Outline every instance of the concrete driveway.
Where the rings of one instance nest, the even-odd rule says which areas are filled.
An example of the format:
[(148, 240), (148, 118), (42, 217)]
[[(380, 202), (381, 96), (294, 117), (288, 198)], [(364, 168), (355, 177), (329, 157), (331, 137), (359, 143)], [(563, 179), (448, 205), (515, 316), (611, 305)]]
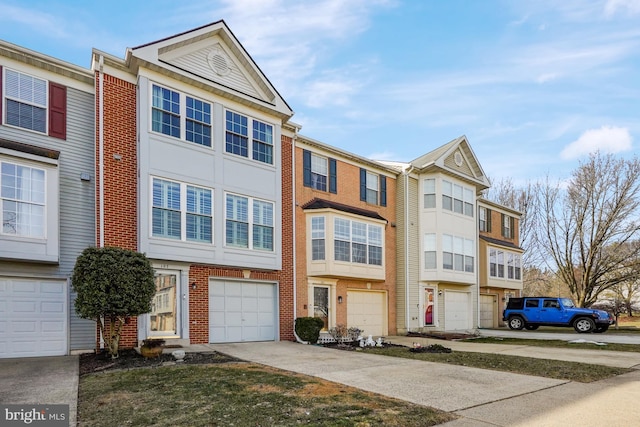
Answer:
[[(218, 344), (207, 346), (212, 349), (248, 361), (317, 377), (395, 398), (459, 414), (460, 419), (444, 424), (447, 427), (517, 426), (521, 427), (568, 426), (635, 425), (640, 418), (640, 370), (606, 380), (588, 384), (458, 366), (336, 350), (287, 342), (267, 342), (261, 343)], [(634, 365), (640, 364), (640, 353), (623, 364)], [(600, 359), (592, 358), (591, 363), (606, 360), (607, 354)], [(482, 344), (466, 344), (473, 347)]]
[(5, 404), (69, 404), (69, 426), (75, 426), (77, 415), (77, 402), (79, 371), (79, 361), (78, 356), (60, 356), (56, 357), (49, 357), (0, 359), (0, 403)]
[(582, 339), (606, 343), (629, 344), (640, 345), (640, 334), (622, 334), (606, 332), (602, 333), (579, 334), (575, 332), (570, 328), (558, 328), (558, 332), (549, 332), (529, 331), (523, 330), (517, 331), (506, 329), (479, 329), (480, 335), (486, 337), (504, 337), (524, 339), (561, 340), (569, 341), (572, 340)]

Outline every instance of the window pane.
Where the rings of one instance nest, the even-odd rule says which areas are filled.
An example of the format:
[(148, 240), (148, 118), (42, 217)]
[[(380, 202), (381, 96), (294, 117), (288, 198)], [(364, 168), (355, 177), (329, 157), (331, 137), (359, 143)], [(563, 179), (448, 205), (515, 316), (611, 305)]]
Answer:
[(323, 239), (313, 239), (312, 242), (312, 260), (325, 260), (325, 240)]
[(352, 262), (359, 263), (365, 263), (367, 262), (366, 251), (367, 247), (366, 244), (362, 244), (353, 242), (355, 243), (352, 243)]
[(345, 261), (350, 262), (350, 242), (346, 241), (336, 240), (334, 241), (335, 261)]
[(236, 154), (244, 157), (248, 157), (248, 117), (230, 111), (226, 111), (226, 151), (230, 153)]
[(443, 252), (443, 269), (453, 270), (453, 254), (450, 252)]
[(152, 130), (161, 133), (178, 138), (180, 137), (180, 97), (179, 93), (153, 84), (152, 93)]
[(381, 227), (369, 225), (368, 228), (368, 238), (369, 244), (372, 244), (378, 246), (382, 246), (382, 229)]
[(369, 259), (368, 263), (371, 265), (382, 265), (382, 247), (378, 246), (371, 246), (370, 244), (369, 249)]
[(425, 269), (433, 269), (437, 268), (437, 262), (436, 251), (425, 251)]
[(311, 184), (312, 188), (323, 191), (327, 191), (328, 162), (327, 159), (313, 154), (311, 156)]
[(365, 223), (352, 222), (352, 241), (359, 243), (367, 243), (367, 227)]
[(351, 240), (350, 221), (341, 219), (336, 217), (334, 228), (334, 238), (338, 239), (350, 241)]
[(186, 97), (186, 140), (205, 146), (210, 147), (211, 145), (211, 104), (189, 97)]

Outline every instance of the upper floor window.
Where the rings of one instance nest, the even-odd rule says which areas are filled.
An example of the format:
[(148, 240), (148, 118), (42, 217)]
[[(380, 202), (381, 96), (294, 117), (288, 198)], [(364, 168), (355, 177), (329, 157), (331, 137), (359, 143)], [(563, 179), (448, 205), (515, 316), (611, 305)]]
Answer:
[(383, 175), (378, 175), (370, 172), (362, 168), (360, 170), (360, 200), (368, 203), (382, 206), (386, 206), (386, 177)]
[(328, 191), (332, 193), (337, 193), (337, 169), (336, 160), (331, 158), (321, 156), (307, 150), (303, 150), (303, 182), (304, 186), (323, 191)]
[(311, 220), (312, 225), (311, 227), (312, 249), (312, 260), (325, 260), (325, 217), (317, 216), (319, 217), (312, 217)]
[(425, 235), (424, 242), (425, 268), (426, 269), (437, 269), (437, 255), (436, 234), (430, 233)]
[(501, 219), (502, 217), (502, 236), (506, 238), (513, 239), (514, 237), (514, 225), (515, 221), (514, 217), (512, 217), (508, 215), (502, 214)]
[(334, 240), (335, 260), (357, 263), (375, 265), (382, 265), (382, 227), (375, 225), (358, 222), (340, 218), (336, 218), (334, 224)]
[(489, 273), (490, 277), (505, 278), (505, 269), (506, 271), (506, 278), (513, 280), (521, 280), (521, 255), (517, 253), (490, 248), (489, 251)]
[(463, 272), (474, 273), (474, 241), (460, 237), (445, 234), (443, 237), (443, 269), (453, 270)]
[[(153, 84), (152, 89), (152, 131), (161, 133), (172, 137), (179, 138), (204, 146), (211, 147), (211, 104), (163, 87)], [(185, 129), (184, 136), (181, 130)]]
[(226, 152), (238, 155), (244, 157), (249, 157), (249, 145), (250, 135), (249, 130), (251, 127), (251, 141), (252, 159), (269, 164), (273, 164), (273, 126), (268, 124), (231, 111), (226, 111), (226, 128), (225, 146)]
[(479, 227), (480, 232), (491, 232), (491, 210), (485, 207), (478, 207)]
[(435, 179), (430, 178), (428, 179), (424, 179), (423, 184), (424, 182), (424, 208), (436, 208), (436, 190)]
[(244, 248), (269, 251), (273, 251), (274, 239), (274, 203), (233, 194), (226, 194), (225, 224), (226, 244), (232, 247)]
[(43, 169), (7, 162), (0, 162), (0, 174), (0, 200), (2, 211), (2, 233), (12, 235), (36, 238), (45, 238), (45, 219), (46, 208), (45, 185), (46, 175)]
[(61, 139), (66, 139), (66, 87), (58, 84), (52, 83), (40, 78), (6, 68), (2, 74), (3, 67), (0, 66), (0, 111), (5, 124), (30, 130)]
[(443, 188), (442, 190), (443, 194), (442, 201), (443, 199), (443, 209), (449, 210), (461, 214), (473, 217), (474, 205), (474, 195), (472, 190), (457, 184), (455, 184), (449, 181), (443, 180), (442, 184)]
[(212, 243), (212, 190), (172, 181), (157, 178), (153, 178), (152, 201), (152, 236), (181, 240), (208, 243)]

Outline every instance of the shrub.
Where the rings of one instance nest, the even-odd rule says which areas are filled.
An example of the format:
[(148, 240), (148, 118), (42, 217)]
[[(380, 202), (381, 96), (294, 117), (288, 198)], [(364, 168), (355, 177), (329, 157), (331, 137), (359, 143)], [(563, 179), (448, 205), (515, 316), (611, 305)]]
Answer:
[(153, 267), (144, 254), (126, 249), (109, 247), (101, 248), (90, 247), (84, 250), (76, 261), (72, 278), (72, 286), (77, 294), (75, 309), (80, 318), (94, 319), (99, 326), (111, 357), (116, 359), (118, 352), (121, 330), (128, 317), (140, 315), (151, 311), (151, 303), (156, 291)]
[(295, 332), (302, 340), (307, 341), (313, 344), (317, 343), (320, 333), (321, 329), (324, 327), (324, 323), (322, 319), (314, 317), (300, 317), (295, 319)]

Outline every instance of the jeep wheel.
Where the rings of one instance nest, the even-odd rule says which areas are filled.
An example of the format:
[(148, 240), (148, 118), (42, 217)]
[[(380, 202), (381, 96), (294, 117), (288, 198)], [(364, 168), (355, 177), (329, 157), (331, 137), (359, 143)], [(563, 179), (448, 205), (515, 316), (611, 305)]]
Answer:
[(514, 316), (509, 319), (508, 325), (510, 329), (515, 330), (519, 330), (523, 329), (524, 325), (524, 320), (519, 316)]
[(573, 325), (576, 332), (581, 333), (587, 333), (592, 332), (595, 328), (595, 322), (591, 319), (587, 317), (581, 317), (575, 320), (574, 325)]
[(594, 331), (596, 333), (602, 333), (607, 331), (609, 327), (609, 325), (598, 325)]
[(526, 324), (525, 327), (526, 330), (531, 330), (529, 331), (537, 330), (539, 327), (539, 325), (531, 324)]

